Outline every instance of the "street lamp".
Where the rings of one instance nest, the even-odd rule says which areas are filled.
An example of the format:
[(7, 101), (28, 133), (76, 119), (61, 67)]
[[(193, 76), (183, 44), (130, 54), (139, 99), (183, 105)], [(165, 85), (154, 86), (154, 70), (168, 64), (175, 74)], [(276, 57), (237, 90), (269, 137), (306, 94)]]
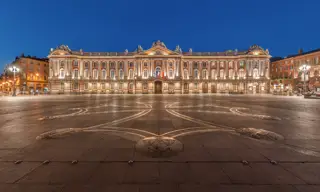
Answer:
[(13, 95), (11, 96), (16, 96), (15, 85), (16, 84), (15, 81), (15, 73), (18, 72), (19, 72), (19, 68), (18, 68), (15, 66), (11, 67), (9, 69), (12, 73), (13, 71), (14, 76), (13, 87)]
[(306, 90), (306, 74), (310, 68), (310, 66), (305, 64), (301, 66), (300, 65), (299, 70), (303, 72), (304, 76), (303, 93), (305, 94)]

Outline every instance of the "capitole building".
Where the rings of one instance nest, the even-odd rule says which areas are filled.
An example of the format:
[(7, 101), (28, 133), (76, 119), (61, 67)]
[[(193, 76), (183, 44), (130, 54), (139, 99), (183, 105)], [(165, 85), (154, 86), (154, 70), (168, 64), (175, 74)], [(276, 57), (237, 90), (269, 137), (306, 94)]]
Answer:
[(140, 45), (133, 53), (126, 50), (123, 52), (84, 52), (83, 50), (75, 51), (64, 45), (58, 47), (50, 50), (49, 59), (49, 89), (52, 94), (73, 93), (161, 93), (178, 93), (182, 94), (203, 93), (242, 93), (249, 94), (268, 93), (270, 89), (270, 57), (269, 52), (256, 45), (251, 46), (248, 50), (241, 51), (235, 50), (231, 50), (223, 52), (194, 52), (190, 48), (188, 52), (183, 52), (179, 46), (176, 46), (175, 50), (168, 49), (164, 43), (160, 41), (156, 41), (152, 45), (150, 49), (144, 50)]

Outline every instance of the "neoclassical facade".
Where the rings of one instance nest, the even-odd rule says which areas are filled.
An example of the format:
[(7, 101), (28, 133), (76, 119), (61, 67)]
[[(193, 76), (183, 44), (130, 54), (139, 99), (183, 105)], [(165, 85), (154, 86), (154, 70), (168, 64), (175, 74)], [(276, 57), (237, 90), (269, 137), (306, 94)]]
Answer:
[(194, 52), (190, 48), (188, 52), (183, 52), (179, 46), (176, 46), (175, 50), (169, 50), (162, 41), (155, 41), (150, 49), (144, 50), (140, 45), (133, 53), (126, 50), (123, 52), (84, 52), (83, 50), (75, 51), (63, 45), (51, 50), (49, 56), (49, 88), (51, 93), (150, 93), (180, 93), (184, 94), (191, 93), (246, 93), (251, 94), (268, 93), (270, 88), (270, 82), (269, 78), (270, 68), (270, 57), (269, 52), (256, 45), (252, 46), (247, 50), (244, 51), (232, 50), (224, 52)]

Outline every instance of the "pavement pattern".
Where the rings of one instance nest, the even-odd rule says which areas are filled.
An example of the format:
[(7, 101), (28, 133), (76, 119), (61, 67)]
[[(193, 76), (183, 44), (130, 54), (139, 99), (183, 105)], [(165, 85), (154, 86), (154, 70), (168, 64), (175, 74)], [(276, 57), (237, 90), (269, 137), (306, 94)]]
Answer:
[(115, 191), (195, 191), (199, 192), (214, 191), (262, 191), (303, 192), (320, 191), (320, 102), (316, 100), (309, 100), (298, 97), (286, 97), (262, 95), (198, 95), (108, 95), (5, 97), (0, 98), (0, 191), (8, 192), (15, 191), (38, 192), (56, 191), (61, 192), (78, 191)]

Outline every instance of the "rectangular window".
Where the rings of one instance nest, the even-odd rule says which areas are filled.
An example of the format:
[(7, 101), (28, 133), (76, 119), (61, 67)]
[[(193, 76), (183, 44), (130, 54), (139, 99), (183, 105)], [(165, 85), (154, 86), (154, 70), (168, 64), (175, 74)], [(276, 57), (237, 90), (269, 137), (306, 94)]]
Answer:
[(102, 89), (105, 89), (106, 85), (105, 87), (105, 83), (102, 83), (101, 85)]
[(85, 83), (84, 85), (84, 89), (87, 90), (88, 88), (88, 83)]

